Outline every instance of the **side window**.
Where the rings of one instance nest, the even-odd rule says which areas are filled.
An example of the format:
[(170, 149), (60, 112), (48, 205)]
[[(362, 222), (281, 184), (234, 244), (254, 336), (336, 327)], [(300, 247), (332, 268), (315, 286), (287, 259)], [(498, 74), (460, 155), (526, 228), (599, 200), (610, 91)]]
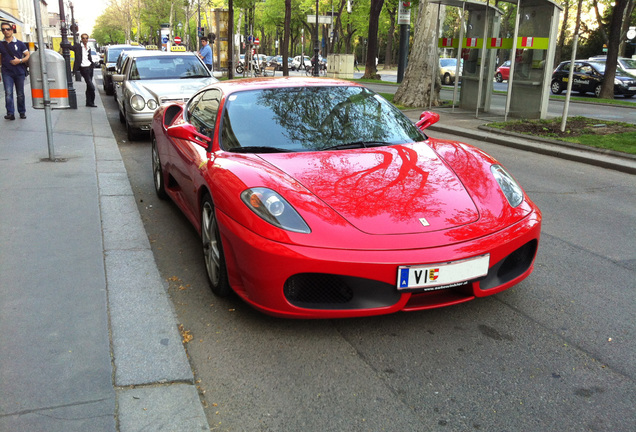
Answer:
[(580, 72), (583, 74), (587, 75), (591, 75), (593, 74), (593, 70), (591, 66), (587, 65), (582, 65), (580, 69)]
[(214, 129), (216, 121), (221, 98), (221, 91), (217, 89), (211, 89), (198, 95), (188, 109), (188, 121), (196, 128), (198, 132), (211, 138), (213, 138)]

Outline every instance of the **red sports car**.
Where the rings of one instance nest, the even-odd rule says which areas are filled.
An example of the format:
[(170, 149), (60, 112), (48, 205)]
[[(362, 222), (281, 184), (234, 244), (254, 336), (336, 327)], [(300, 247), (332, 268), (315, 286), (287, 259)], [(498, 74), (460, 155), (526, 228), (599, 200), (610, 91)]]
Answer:
[(500, 292), (531, 274), (540, 236), (541, 213), (502, 165), (479, 149), (459, 142), (430, 139), (421, 131), (440, 118), (436, 113), (424, 113), (417, 124), (376, 93), (360, 85), (333, 79), (264, 78), (218, 82), (202, 89), (187, 102), (161, 106), (155, 113), (151, 131), (153, 172), (157, 196), (171, 198), (201, 234), (203, 255), (212, 291), (221, 297), (235, 291), (244, 301), (268, 315), (297, 318), (330, 318), (375, 315), (452, 305)]
[(509, 80), (510, 66), (510, 60), (506, 60), (502, 65), (497, 68), (495, 75), (495, 80), (500, 83), (504, 81), (505, 80)]

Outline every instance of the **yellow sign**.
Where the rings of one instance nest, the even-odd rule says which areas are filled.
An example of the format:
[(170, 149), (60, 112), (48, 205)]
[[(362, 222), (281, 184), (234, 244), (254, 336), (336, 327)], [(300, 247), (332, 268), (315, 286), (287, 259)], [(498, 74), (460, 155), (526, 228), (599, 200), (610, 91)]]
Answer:
[(145, 48), (147, 50), (158, 50), (158, 47), (155, 45), (146, 45)]
[(171, 51), (176, 52), (185, 52), (186, 50), (185, 46), (178, 46), (175, 45), (171, 46)]

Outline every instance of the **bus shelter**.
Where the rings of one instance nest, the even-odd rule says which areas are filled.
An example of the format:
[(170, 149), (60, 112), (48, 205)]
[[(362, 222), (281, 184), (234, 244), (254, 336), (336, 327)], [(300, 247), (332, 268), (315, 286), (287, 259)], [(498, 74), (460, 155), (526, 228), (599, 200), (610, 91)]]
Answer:
[(458, 38), (438, 38), (438, 48), (454, 48), (456, 52), (456, 71), (455, 76), (459, 78), (461, 69), (461, 91), (459, 87), (459, 80), (455, 78), (455, 85), (453, 95), (453, 109), (457, 101), (459, 92), (459, 107), (468, 110), (475, 110), (477, 117), (480, 111), (490, 112), (490, 99), (492, 92), (492, 79), (494, 75), (496, 51), (490, 49), (490, 35), (499, 34), (499, 20), (502, 12), (490, 2), (484, 2), (476, 0), (434, 0), (430, 2), (438, 5), (438, 35), (440, 26), (439, 9), (443, 6), (452, 6), (460, 9), (460, 25)]
[(508, 92), (506, 101), (505, 114), (506, 120), (508, 115), (518, 118), (536, 118), (545, 119), (547, 115), (551, 79), (554, 66), (554, 60), (561, 7), (551, 0), (504, 0), (510, 3), (517, 4), (517, 10), (511, 58), (510, 75), (508, 83)]
[(435, 0), (431, 3), (461, 8), (461, 21), (458, 38), (439, 38), (438, 48), (455, 48), (457, 52), (457, 65), (456, 76), (459, 76), (460, 61), (464, 61), (461, 87), (456, 79), (453, 97), (453, 108), (457, 100), (457, 94), (459, 89), (459, 105), (461, 109), (475, 110), (477, 118), (480, 111), (489, 113), (497, 50), (510, 50), (511, 66), (504, 115), (520, 118), (546, 118), (549, 99), (549, 91), (555, 51), (560, 11), (561, 7), (552, 0), (501, 0), (517, 5), (513, 38), (508, 35), (500, 35), (500, 22), (501, 11), (489, 1), (465, 0)]

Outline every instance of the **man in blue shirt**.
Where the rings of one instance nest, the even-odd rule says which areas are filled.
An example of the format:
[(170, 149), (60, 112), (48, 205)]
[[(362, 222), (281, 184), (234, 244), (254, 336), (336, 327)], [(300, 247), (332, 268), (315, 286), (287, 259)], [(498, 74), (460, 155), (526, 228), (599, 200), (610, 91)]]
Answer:
[(213, 59), (211, 47), (210, 48), (208, 38), (202, 36), (201, 41), (201, 48), (198, 54), (199, 56), (210, 71), (212, 71), (213, 65)]
[(26, 76), (26, 66), (29, 60), (30, 54), (25, 44), (13, 36), (13, 24), (4, 21), (0, 24), (4, 38), (0, 43), (0, 55), (2, 67), (2, 80), (4, 84), (5, 96), (5, 102), (7, 113), (4, 118), (8, 120), (15, 120), (14, 94), (13, 91), (15, 85), (17, 107), (21, 119), (26, 119), (26, 111), (24, 89), (24, 84)]

